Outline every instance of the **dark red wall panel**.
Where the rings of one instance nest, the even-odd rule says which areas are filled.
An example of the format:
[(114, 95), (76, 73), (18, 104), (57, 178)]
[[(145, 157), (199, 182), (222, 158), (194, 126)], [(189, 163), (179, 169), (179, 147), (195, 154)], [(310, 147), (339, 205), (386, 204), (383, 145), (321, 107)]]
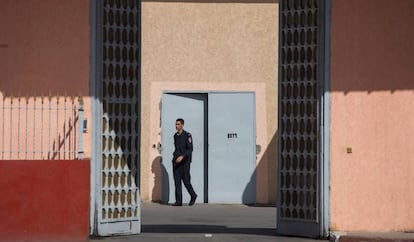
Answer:
[(41, 160), (32, 161), (28, 160), (22, 161), (12, 160), (14, 161), (0, 161), (0, 190), (1, 194), (0, 205), (0, 240), (78, 240), (87, 240), (89, 233), (90, 169), (90, 160), (39, 161)]

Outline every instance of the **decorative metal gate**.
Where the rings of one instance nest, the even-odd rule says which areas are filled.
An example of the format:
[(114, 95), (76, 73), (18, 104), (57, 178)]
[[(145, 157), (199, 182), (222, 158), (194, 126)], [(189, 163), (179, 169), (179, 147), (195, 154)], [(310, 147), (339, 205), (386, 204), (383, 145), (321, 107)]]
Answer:
[(140, 8), (140, 0), (96, 0), (96, 9), (96, 85), (97, 107), (94, 113), (99, 113), (100, 120), (97, 119), (96, 146), (95, 156), (96, 186), (96, 207), (94, 223), (94, 233), (100, 235), (131, 234), (140, 232), (140, 194), (139, 190), (140, 138)]
[(279, 4), (280, 25), (279, 34), (279, 152), (279, 181), (277, 231), (281, 234), (315, 237), (322, 237), (327, 235), (327, 165), (327, 139), (325, 139), (327, 124), (327, 93), (326, 95), (328, 75), (327, 66), (329, 62), (325, 51), (329, 42), (325, 35), (329, 16), (328, 0), (281, 0)]

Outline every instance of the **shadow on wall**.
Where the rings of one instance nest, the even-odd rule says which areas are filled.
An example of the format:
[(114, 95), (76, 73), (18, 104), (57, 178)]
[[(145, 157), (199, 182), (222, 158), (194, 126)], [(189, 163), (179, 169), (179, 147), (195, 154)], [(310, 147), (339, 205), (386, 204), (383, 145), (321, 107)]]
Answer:
[(333, 2), (332, 8), (331, 35), (331, 90), (346, 93), (354, 91), (383, 91), (414, 90), (414, 81), (413, 60), (414, 52), (414, 31), (412, 31), (412, 14), (414, 10), (414, 1), (408, 0), (393, 1), (392, 8), (390, 8), (390, 2), (385, 0), (368, 0), (364, 1), (354, 0), (339, 0)]
[[(269, 205), (275, 205), (276, 203), (277, 186), (278, 176), (277, 165), (278, 159), (277, 155), (278, 145), (278, 133), (276, 132), (272, 138), (266, 149), (263, 154), (262, 159), (258, 163), (252, 175), (250, 180), (246, 186), (245, 191), (244, 189), (242, 200), (243, 204), (252, 205), (251, 200), (251, 196), (255, 197), (255, 204), (263, 204), (262, 202), (257, 202), (257, 194), (260, 192), (268, 192), (268, 199), (264, 204)], [(267, 178), (267, 180), (261, 179), (257, 177), (257, 173), (262, 174)], [(260, 187), (267, 187), (267, 191), (259, 191), (256, 189)], [(257, 155), (261, 153), (262, 152), (257, 152)]]
[(5, 24), (0, 27), (3, 33), (0, 37), (0, 91), (8, 96), (39, 96), (51, 93), (55, 95), (85, 96), (89, 94), (88, 82), (90, 71), (90, 57), (89, 1), (76, 0), (72, 1), (24, 1), (2, 0), (0, 11), (0, 22)]
[(250, 180), (246, 186), (243, 192), (242, 199), (242, 204), (249, 205), (253, 205), (257, 203), (257, 195), (256, 186), (257, 188), (256, 182), (257, 184), (256, 175), (258, 167), (257, 169), (257, 166), (254, 170), (253, 174), (251, 176)]
[(0, 108), (2, 111), (2, 118), (0, 121), (0, 137), (2, 145), (0, 147), (2, 153), (0, 159), (14, 159), (53, 160), (82, 159), (83, 150), (81, 146), (83, 137), (83, 132), (87, 127), (83, 127), (84, 121), (83, 98), (79, 98), (63, 96), (35, 97), (20, 96), (14, 97), (5, 97), (0, 90)]
[(154, 185), (152, 193), (152, 201), (155, 202), (164, 203), (169, 200), (169, 176), (162, 160), (162, 156), (158, 156), (152, 161), (151, 171), (154, 175)]

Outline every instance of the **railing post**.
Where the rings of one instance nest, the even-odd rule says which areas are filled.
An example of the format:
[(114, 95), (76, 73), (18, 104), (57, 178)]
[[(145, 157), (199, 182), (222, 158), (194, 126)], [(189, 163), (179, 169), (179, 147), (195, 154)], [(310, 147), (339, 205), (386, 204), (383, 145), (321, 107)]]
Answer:
[(40, 154), (40, 159), (44, 159), (44, 155), (43, 157), (44, 151), (44, 146), (43, 142), (44, 138), (44, 96), (41, 96), (41, 133), (40, 131), (41, 137), (41, 146), (40, 150), (41, 156)]
[(76, 113), (75, 98), (74, 96), (71, 96), (71, 123), (70, 121), (71, 139), (70, 145), (71, 147), (70, 156), (73, 160), (76, 156), (76, 145), (75, 147), (76, 142), (75, 140), (75, 136), (76, 130), (75, 132), (76, 122), (75, 117)]
[(4, 159), (5, 149), (5, 134), (4, 136), (5, 128), (5, 97), (3, 93), (2, 100), (2, 133), (1, 134), (2, 138), (2, 160)]
[(67, 112), (67, 95), (65, 92), (64, 99), (64, 109), (63, 107), (64, 112), (63, 125), (63, 158), (65, 161), (66, 157), (66, 132)]
[[(36, 95), (34, 95), (33, 100), (33, 152), (33, 159), (36, 159), (36, 109)], [(40, 130), (40, 132), (43, 132), (43, 130)], [(28, 137), (27, 138), (28, 140)]]
[(79, 160), (83, 158), (83, 114), (84, 110), (83, 105), (83, 100), (81, 96), (79, 96), (78, 100), (79, 104), (78, 113), (79, 118), (78, 121), (78, 158)]
[(19, 94), (18, 101), (18, 112), (17, 129), (17, 159), (20, 159), (20, 122), (21, 122), (20, 120), (21, 116), (20, 118), (21, 113), (20, 115), (21, 105), (21, 97)]

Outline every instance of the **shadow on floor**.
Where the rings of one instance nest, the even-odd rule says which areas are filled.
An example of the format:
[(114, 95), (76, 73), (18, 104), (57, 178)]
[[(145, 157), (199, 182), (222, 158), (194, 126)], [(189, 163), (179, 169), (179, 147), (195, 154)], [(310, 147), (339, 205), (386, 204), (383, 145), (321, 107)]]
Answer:
[(145, 233), (189, 233), (193, 234), (197, 233), (204, 234), (235, 234), (258, 235), (276, 235), (275, 228), (234, 228), (225, 226), (215, 225), (204, 225), (184, 224), (176, 225), (168, 224), (162, 225), (156, 224), (158, 225), (142, 225), (142, 232)]

